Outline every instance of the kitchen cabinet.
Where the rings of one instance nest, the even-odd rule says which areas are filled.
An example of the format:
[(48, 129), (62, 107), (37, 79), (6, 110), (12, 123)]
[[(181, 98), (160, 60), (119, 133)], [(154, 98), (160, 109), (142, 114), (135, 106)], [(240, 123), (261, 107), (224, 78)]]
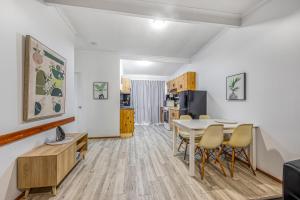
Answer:
[(194, 72), (188, 72), (184, 74), (184, 84), (186, 84), (184, 88), (186, 88), (186, 90), (196, 90), (196, 73)]
[(190, 90), (196, 90), (196, 73), (194, 72), (187, 72), (179, 76), (174, 79), (167, 82), (167, 91), (170, 92), (180, 92)]
[(180, 116), (179, 111), (177, 108), (170, 108), (169, 115), (170, 115), (169, 117), (170, 121), (169, 119), (170, 127), (171, 131), (173, 128), (173, 120), (179, 119)]
[(176, 82), (177, 84), (176, 79), (172, 80), (171, 84), (172, 82), (172, 90), (177, 90), (177, 86)]
[(178, 87), (177, 89), (177, 93), (178, 92), (184, 91), (186, 87), (185, 80), (184, 78), (186, 77), (183, 75), (180, 76), (176, 78)]
[(132, 108), (121, 108), (120, 111), (120, 136), (123, 137), (129, 137), (133, 136), (134, 130), (134, 109)]
[(127, 78), (123, 78), (122, 76), (121, 81), (122, 85), (121, 92), (124, 93), (131, 93), (131, 80)]
[(175, 89), (175, 92), (177, 88), (176, 84), (176, 80), (174, 79), (175, 80), (171, 80), (167, 82), (167, 86), (168, 92), (174, 91)]

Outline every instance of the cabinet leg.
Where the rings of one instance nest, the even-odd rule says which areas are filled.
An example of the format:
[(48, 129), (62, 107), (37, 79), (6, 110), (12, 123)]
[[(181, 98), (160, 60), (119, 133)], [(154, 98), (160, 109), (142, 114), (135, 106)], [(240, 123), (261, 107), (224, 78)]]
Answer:
[(25, 190), (25, 199), (28, 199), (29, 193), (30, 192), (30, 188), (29, 188)]
[(52, 193), (55, 197), (57, 193), (57, 191), (56, 186), (52, 186)]

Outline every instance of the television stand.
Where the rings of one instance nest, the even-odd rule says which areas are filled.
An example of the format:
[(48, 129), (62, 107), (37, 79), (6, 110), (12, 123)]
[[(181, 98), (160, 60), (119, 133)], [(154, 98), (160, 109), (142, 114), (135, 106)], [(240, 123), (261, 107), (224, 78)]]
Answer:
[(87, 152), (88, 142), (88, 134), (86, 133), (82, 134), (78, 133), (72, 134), (66, 134), (67, 137), (71, 137), (74, 139), (70, 142), (65, 144), (57, 145), (49, 145), (45, 144), (38, 147), (29, 152), (22, 155), (17, 159), (17, 166), (18, 188), (25, 191), (25, 198), (27, 198), (31, 188), (52, 187), (52, 191), (53, 195), (56, 195), (56, 188), (60, 183), (80, 160), (84, 159)]

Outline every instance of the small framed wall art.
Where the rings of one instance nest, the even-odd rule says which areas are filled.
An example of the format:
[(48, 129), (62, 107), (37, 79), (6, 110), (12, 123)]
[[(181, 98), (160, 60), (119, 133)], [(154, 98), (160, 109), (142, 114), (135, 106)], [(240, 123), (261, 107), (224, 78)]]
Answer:
[(229, 76), (226, 77), (226, 100), (246, 100), (246, 73), (239, 73), (241, 74), (237, 74)]
[(108, 82), (94, 82), (93, 85), (93, 98), (96, 100), (107, 100), (108, 98)]
[(23, 121), (29, 121), (52, 117), (64, 114), (65, 112), (66, 84), (66, 59), (54, 51), (50, 49), (34, 38), (28, 35), (27, 34), (25, 41), (24, 85), (23, 98)]

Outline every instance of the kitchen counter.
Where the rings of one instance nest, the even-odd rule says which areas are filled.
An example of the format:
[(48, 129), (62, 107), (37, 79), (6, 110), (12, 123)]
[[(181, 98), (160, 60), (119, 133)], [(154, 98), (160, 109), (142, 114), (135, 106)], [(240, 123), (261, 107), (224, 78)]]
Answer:
[(179, 107), (171, 107), (163, 106), (160, 108), (164, 109), (162, 108), (166, 108), (174, 110), (179, 110)]
[(131, 106), (120, 106), (120, 109), (135, 109)]

